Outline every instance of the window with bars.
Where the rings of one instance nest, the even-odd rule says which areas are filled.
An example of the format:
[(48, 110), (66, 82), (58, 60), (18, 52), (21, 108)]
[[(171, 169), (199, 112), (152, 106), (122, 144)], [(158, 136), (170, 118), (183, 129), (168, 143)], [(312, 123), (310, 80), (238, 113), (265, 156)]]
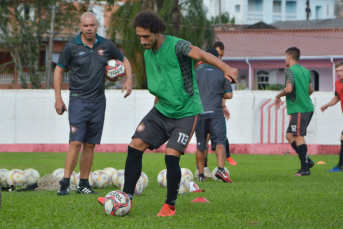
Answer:
[(258, 70), (256, 74), (258, 79), (258, 89), (261, 90), (266, 89), (266, 88), (269, 84), (269, 72), (265, 70)]

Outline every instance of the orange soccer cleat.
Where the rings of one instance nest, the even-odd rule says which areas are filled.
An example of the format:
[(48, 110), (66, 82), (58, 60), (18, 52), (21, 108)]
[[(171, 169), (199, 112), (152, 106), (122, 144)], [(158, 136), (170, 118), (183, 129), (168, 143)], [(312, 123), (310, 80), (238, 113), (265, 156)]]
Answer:
[(231, 165), (237, 165), (237, 164), (232, 157), (228, 157), (227, 160)]
[(175, 215), (176, 211), (175, 206), (167, 205), (169, 204), (164, 203), (164, 204), (161, 210), (157, 215), (158, 216), (163, 216), (161, 217), (167, 216), (171, 216)]

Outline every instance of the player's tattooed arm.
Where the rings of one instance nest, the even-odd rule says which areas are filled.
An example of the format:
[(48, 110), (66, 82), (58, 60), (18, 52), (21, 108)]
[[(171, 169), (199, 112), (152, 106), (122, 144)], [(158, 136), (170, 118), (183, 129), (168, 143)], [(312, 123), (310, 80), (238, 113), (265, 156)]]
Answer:
[(229, 80), (230, 82), (234, 81), (238, 83), (237, 79), (238, 77), (238, 70), (229, 66), (218, 58), (211, 54), (206, 52), (195, 46), (191, 46), (191, 50), (188, 54), (188, 56), (192, 58), (206, 63), (216, 67), (224, 72), (224, 74), (225, 78)]

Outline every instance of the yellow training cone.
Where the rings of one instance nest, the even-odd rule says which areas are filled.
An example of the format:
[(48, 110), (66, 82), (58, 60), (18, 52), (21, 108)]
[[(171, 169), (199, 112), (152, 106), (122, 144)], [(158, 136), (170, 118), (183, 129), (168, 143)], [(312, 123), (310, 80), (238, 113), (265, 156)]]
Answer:
[(321, 164), (327, 164), (323, 161), (318, 161), (317, 163), (318, 165)]

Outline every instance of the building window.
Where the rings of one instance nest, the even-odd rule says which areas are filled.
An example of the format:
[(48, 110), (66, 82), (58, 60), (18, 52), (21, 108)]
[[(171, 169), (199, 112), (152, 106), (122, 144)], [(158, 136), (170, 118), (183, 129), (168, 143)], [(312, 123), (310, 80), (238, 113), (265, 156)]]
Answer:
[(258, 89), (261, 90), (266, 89), (267, 85), (269, 85), (269, 72), (268, 72), (264, 70), (259, 70), (257, 71), (258, 85)]
[(273, 3), (273, 13), (281, 13), (282, 12), (281, 7), (282, 4), (280, 3), (282, 3), (281, 0), (274, 0)]
[(286, 14), (296, 14), (296, 1), (286, 1)]
[(261, 0), (248, 0), (248, 11), (262, 12), (263, 10), (263, 1)]
[(240, 12), (240, 5), (235, 5), (235, 12), (238, 13)]

